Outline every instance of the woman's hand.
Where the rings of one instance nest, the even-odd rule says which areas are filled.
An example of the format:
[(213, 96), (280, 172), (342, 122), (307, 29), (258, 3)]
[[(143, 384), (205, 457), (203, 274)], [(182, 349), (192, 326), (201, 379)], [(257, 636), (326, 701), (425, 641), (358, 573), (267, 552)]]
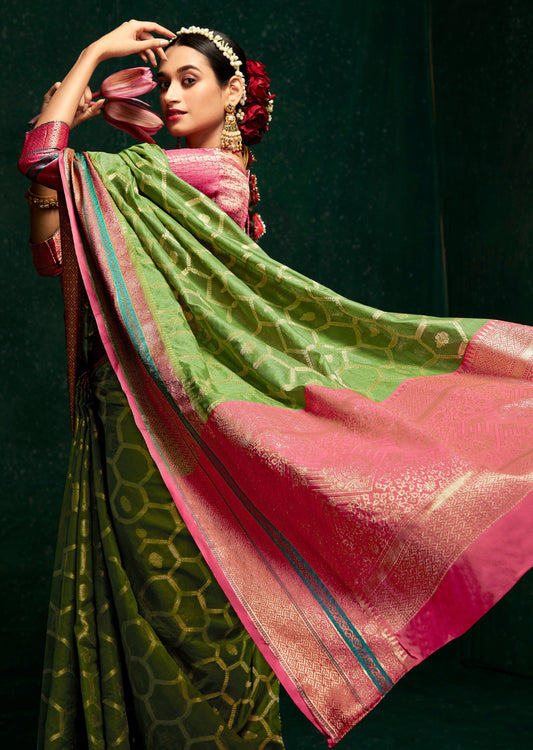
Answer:
[(81, 98), (71, 126), (71, 129), (75, 127), (79, 124), (100, 114), (102, 108), (105, 102), (104, 98), (94, 101), (91, 89), (87, 86), (82, 97)]
[[(99, 61), (105, 60), (110, 58), (126, 56), (132, 54), (138, 54), (144, 62), (148, 62), (156, 66), (158, 57), (162, 60), (166, 60), (164, 48), (176, 34), (155, 22), (130, 20), (97, 40), (91, 46), (96, 53)], [(167, 39), (154, 37), (153, 32), (169, 38)]]
[[(174, 33), (157, 23), (131, 20), (105, 35), (84, 49), (80, 56), (59, 87), (51, 97), (48, 104), (39, 117), (37, 125), (53, 121), (61, 121), (72, 127), (91, 77), (100, 62), (115, 57), (122, 57), (132, 54), (139, 54), (144, 61), (148, 61), (155, 65), (157, 61), (156, 54), (160, 59), (167, 60), (163, 47), (174, 37)], [(102, 107), (98, 103), (90, 106), (85, 100), (81, 114), (86, 119), (96, 113)], [(169, 37), (169, 39), (155, 38), (151, 32), (159, 33)]]
[[(94, 117), (100, 114), (102, 108), (105, 101), (103, 98), (93, 102), (93, 96), (90, 88), (87, 86), (80, 100), (70, 128), (72, 129), (81, 123)], [(42, 114), (49, 104), (52, 98), (61, 85), (61, 82), (55, 82), (52, 86), (46, 93), (43, 98), (42, 106), (40, 112)]]

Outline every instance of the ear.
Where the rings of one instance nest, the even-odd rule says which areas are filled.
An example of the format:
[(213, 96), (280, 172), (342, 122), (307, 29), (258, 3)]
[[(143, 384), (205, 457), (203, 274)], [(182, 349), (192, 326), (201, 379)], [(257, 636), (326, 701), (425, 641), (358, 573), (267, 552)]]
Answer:
[(240, 100), (243, 94), (244, 88), (241, 78), (237, 76), (233, 76), (230, 80), (227, 85), (227, 103), (234, 105), (236, 107)]

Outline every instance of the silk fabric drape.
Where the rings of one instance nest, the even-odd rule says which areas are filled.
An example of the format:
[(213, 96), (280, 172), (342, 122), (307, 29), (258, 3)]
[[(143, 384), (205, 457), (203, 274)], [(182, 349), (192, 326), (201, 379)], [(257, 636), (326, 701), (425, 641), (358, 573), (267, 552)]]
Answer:
[(300, 707), (335, 743), (410, 667), (473, 623), (531, 564), (528, 525), (531, 519), (532, 336), (529, 328), (493, 322), (388, 314), (353, 303), (268, 258), (209, 200), (171, 174), (158, 147), (135, 147), (118, 156), (66, 154), (63, 171), (79, 264), (104, 344), (148, 446), (175, 501), (205, 557), (247, 627)]

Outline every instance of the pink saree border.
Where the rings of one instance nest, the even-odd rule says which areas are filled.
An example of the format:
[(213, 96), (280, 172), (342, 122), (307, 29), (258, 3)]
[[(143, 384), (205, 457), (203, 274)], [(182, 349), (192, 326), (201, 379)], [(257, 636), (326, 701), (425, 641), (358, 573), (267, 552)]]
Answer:
[(494, 319), (487, 322), (473, 337), (468, 347), (458, 372), (470, 372), (533, 381), (533, 343), (529, 326)]
[[(499, 517), (470, 544), (449, 569), (431, 597), (411, 620), (397, 633), (399, 640), (409, 653), (418, 660), (422, 660), (446, 643), (464, 633), (500, 599), (509, 591), (509, 581), (517, 582), (533, 565), (533, 543), (524, 536), (522, 529), (533, 529), (533, 492), (519, 493), (516, 504)], [(447, 386), (461, 380), (465, 375), (476, 376), (481, 387), (492, 378), (499, 378), (500, 386), (515, 392), (515, 410), (521, 410), (521, 404), (533, 398), (533, 371), (533, 335), (530, 327), (498, 320), (490, 320), (471, 338), (460, 367), (454, 372), (438, 377), (438, 385)], [(524, 455), (517, 457), (506, 452), (505, 445), (501, 445), (501, 452), (489, 454), (485, 459), (489, 465), (499, 464), (501, 470), (518, 474), (527, 470)], [(417, 379), (403, 383), (383, 403), (393, 406), (404, 400), (408, 390), (417, 390)], [(531, 421), (515, 436), (523, 442), (523, 451), (531, 463), (533, 425)], [(477, 451), (466, 439), (463, 450), (475, 457)], [(455, 604), (460, 589), (464, 594), (460, 609)], [(502, 444), (507, 438), (502, 429)], [(507, 407), (512, 408), (512, 399)]]
[[(465, 553), (451, 566), (432, 597), (402, 631), (397, 634), (400, 642), (413, 657), (421, 661), (453, 639), (463, 634), (509, 591), (509, 580), (518, 581), (533, 565), (533, 553), (531, 541), (526, 542), (522, 528), (533, 528), (533, 492), (530, 492), (521, 503), (499, 519), (473, 542)], [(461, 599), (462, 607), (458, 609), (456, 605), (458, 594), (461, 590), (466, 594)], [(512, 553), (502, 554), (502, 540), (505, 540), (505, 549)], [(453, 620), (453, 632), (448, 625)]]

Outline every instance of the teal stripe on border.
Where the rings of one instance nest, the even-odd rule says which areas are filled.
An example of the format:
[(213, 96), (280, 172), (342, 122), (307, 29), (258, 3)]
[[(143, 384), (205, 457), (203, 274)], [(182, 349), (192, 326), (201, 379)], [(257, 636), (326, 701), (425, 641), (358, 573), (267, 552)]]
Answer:
[[(157, 369), (153, 361), (139, 322), (133, 307), (110, 239), (107, 231), (104, 218), (99, 205), (96, 192), (86, 159), (83, 154), (77, 154), (84, 180), (91, 196), (91, 206), (97, 221), (100, 234), (104, 247), (117, 292), (117, 298), (122, 319), (129, 334), (143, 361), (151, 373), (157, 377), (158, 382), (161, 382)], [(86, 208), (84, 204), (83, 209), (85, 219), (87, 220)]]
[[(127, 330), (143, 361), (154, 378), (163, 394), (173, 410), (189, 432), (201, 445), (240, 501), (261, 526), (281, 552), (320, 606), (332, 624), (378, 690), (384, 695), (391, 687), (393, 683), (362, 636), (350, 621), (329, 591), (306, 561), (289, 542), (251, 502), (229, 473), (226, 468), (184, 416), (167, 389), (150, 354), (146, 341), (125, 285), (97, 198), (96, 192), (84, 154), (79, 154), (80, 163), (92, 200), (91, 204), (96, 218), (117, 292), (117, 297), (122, 317)], [(84, 214), (87, 219), (84, 206)]]

